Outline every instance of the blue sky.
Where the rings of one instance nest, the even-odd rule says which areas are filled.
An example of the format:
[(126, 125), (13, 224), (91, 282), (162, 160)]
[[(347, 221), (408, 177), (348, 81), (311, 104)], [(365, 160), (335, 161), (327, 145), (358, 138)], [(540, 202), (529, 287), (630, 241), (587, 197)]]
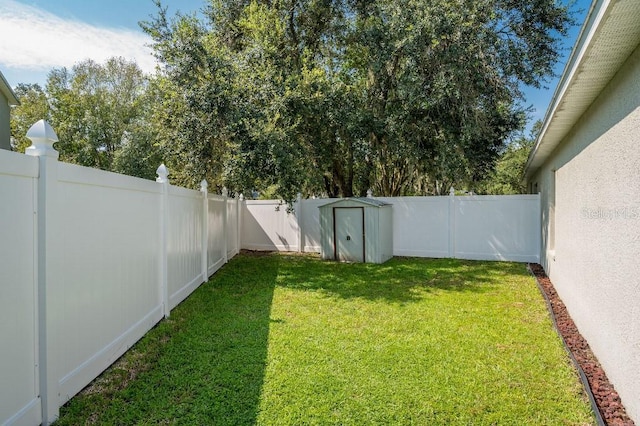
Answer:
[[(70, 67), (88, 57), (102, 63), (111, 56), (121, 56), (136, 61), (145, 72), (153, 72), (155, 63), (147, 44), (151, 41), (140, 29), (138, 22), (149, 18), (157, 10), (152, 0), (0, 0), (0, 69), (11, 86), (15, 86), (19, 83), (45, 83), (47, 74), (53, 68)], [(546, 83), (547, 89), (537, 90), (525, 87), (526, 105), (533, 105), (532, 122), (543, 118), (557, 82), (555, 78)], [(179, 10), (184, 13), (196, 12), (204, 5), (206, 0), (162, 0), (163, 5), (168, 6), (170, 15)], [(591, 0), (576, 0), (575, 9), (583, 9), (577, 18), (581, 25), (590, 4)], [(579, 30), (579, 26), (572, 29), (565, 43), (565, 57), (569, 54)], [(558, 76), (564, 68), (564, 59), (556, 66)]]
[[(45, 83), (47, 74), (52, 68), (69, 67), (89, 57), (101, 63), (113, 56), (122, 56), (130, 60), (135, 60), (144, 71), (153, 73), (155, 62), (147, 45), (151, 41), (140, 29), (138, 22), (155, 14), (157, 9), (152, 0), (0, 0), (0, 69), (11, 86), (21, 83)], [(205, 0), (163, 0), (171, 15), (178, 10), (186, 13), (199, 10)]]

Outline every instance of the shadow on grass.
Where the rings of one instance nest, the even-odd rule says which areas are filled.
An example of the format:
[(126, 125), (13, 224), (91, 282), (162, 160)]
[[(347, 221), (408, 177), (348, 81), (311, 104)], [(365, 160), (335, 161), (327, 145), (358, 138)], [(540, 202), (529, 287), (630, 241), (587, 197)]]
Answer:
[(207, 424), (225, 425), (256, 424), (266, 366), (271, 306), (280, 260), (277, 256), (267, 260), (238, 256), (218, 272), (210, 282), (202, 286), (172, 312), (170, 318), (163, 320), (113, 366), (61, 409), (60, 425), (93, 424)]
[(212, 424), (222, 425), (255, 424), (259, 410), (260, 398), (266, 368), (271, 306), (280, 262), (278, 258), (260, 262), (240, 256), (233, 260), (233, 264), (219, 271), (215, 279), (202, 289), (195, 301), (199, 326), (192, 329), (194, 336), (207, 335), (202, 348), (193, 348), (192, 358), (186, 362), (193, 361), (193, 356), (202, 357), (195, 364), (201, 366), (202, 382), (197, 385), (202, 387), (204, 415), (196, 418), (201, 425), (204, 418)]
[(437, 290), (483, 293), (489, 291), (500, 282), (502, 277), (517, 275), (529, 275), (521, 264), (505, 262), (484, 262), (453, 259), (394, 258), (383, 264), (342, 263), (330, 261), (324, 262), (314, 255), (280, 255), (283, 259), (279, 270), (278, 285), (289, 288), (324, 292), (330, 295), (343, 298), (360, 298), (404, 303), (418, 300), (427, 293)]
[(220, 270), (210, 282), (202, 286), (172, 312), (170, 318), (161, 322), (113, 366), (80, 394), (63, 407), (59, 424), (211, 424), (222, 425), (255, 424), (258, 418), (267, 360), (271, 309), (276, 286), (305, 291), (324, 292), (328, 297), (357, 298), (403, 303), (419, 300), (431, 291), (439, 290), (483, 293), (491, 290), (506, 276), (528, 274), (522, 265), (512, 263), (474, 262), (449, 259), (419, 259), (395, 258), (382, 265), (323, 262), (315, 255), (244, 253)]

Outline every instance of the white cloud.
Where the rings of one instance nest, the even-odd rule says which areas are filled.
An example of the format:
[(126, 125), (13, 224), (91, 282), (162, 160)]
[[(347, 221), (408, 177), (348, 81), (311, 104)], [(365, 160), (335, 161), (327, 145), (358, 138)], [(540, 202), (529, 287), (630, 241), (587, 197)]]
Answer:
[(47, 71), (59, 67), (70, 67), (77, 63), (86, 59), (92, 59), (101, 64), (111, 57), (120, 56), (130, 60), (135, 60), (140, 68), (147, 73), (154, 72), (155, 60), (151, 54), (151, 49), (145, 45), (152, 41), (143, 33), (125, 29), (98, 27), (75, 20), (64, 19), (45, 11), (10, 0), (0, 0), (0, 65), (18, 69)]

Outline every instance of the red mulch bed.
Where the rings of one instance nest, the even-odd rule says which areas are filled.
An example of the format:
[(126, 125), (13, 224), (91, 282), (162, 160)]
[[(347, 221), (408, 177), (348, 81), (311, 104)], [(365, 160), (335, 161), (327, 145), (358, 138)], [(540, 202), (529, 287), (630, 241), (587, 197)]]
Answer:
[(558, 330), (575, 359), (583, 371), (595, 400), (597, 407), (606, 425), (627, 426), (635, 425), (633, 421), (629, 418), (617, 392), (609, 381), (599, 362), (591, 350), (587, 342), (578, 331), (575, 324), (569, 315), (564, 304), (559, 297), (541, 265), (537, 264), (529, 264), (530, 268), (547, 297), (550, 303)]

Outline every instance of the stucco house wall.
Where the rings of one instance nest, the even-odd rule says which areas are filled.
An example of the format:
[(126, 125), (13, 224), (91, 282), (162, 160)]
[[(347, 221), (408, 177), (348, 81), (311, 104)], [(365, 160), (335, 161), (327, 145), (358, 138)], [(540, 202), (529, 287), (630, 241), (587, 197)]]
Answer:
[(636, 421), (640, 418), (640, 105), (640, 49), (636, 49), (632, 57), (565, 139), (554, 154), (529, 181), (540, 190), (543, 208), (543, 246), (541, 255), (542, 263), (575, 322), (587, 340)]
[(621, 397), (628, 412), (635, 422), (640, 422), (640, 55), (639, 38), (631, 41), (635, 48), (589, 105), (538, 168), (529, 167), (528, 184), (531, 192), (541, 192), (542, 212), (542, 243), (541, 262), (580, 331), (589, 343)]
[(11, 88), (0, 71), (0, 149), (11, 150), (10, 140), (11, 136), (10, 127), (10, 107), (19, 103)]

